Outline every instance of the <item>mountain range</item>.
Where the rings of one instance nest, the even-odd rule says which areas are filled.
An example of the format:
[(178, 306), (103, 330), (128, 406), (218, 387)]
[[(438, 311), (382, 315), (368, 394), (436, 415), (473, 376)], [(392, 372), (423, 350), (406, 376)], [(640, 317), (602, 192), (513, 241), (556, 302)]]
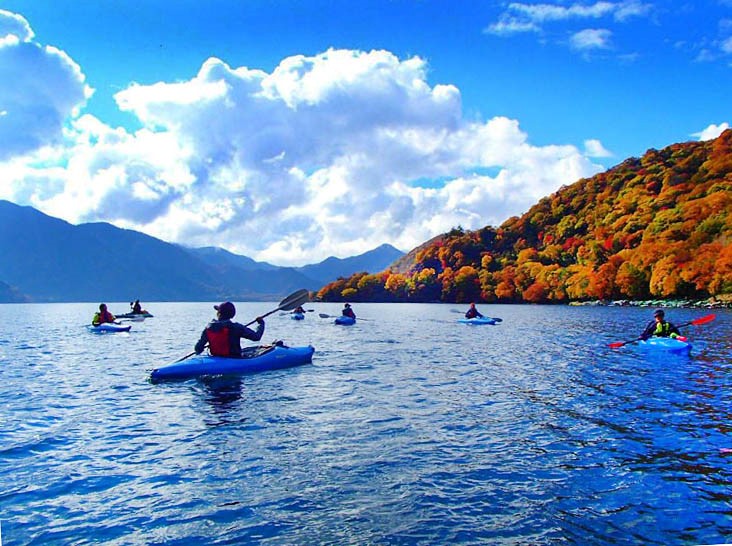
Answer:
[(319, 263), (296, 268), (280, 267), (213, 247), (191, 248), (169, 243), (133, 230), (121, 229), (107, 223), (91, 223), (76, 225), (48, 216), (33, 208), (0, 200), (0, 297), (0, 302), (50, 302), (129, 301), (136, 298), (146, 301), (278, 301), (285, 295), (301, 288), (316, 290), (328, 282), (358, 271), (380, 271), (404, 254), (390, 245), (383, 245), (359, 256), (342, 259), (331, 257)]

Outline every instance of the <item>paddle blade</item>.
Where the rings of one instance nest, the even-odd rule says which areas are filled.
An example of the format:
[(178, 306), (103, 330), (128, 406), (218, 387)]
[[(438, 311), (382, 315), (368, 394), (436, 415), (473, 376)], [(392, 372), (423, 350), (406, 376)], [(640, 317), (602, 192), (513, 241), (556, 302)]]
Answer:
[(609, 347), (612, 348), (617, 348), (621, 347), (625, 345), (625, 342), (616, 342), (609, 344)]
[(502, 322), (503, 320), (501, 318), (495, 317), (491, 317), (492, 320), (496, 322)]
[(291, 310), (300, 305), (301, 305), (309, 300), (309, 291), (306, 289), (300, 289), (281, 301), (278, 307), (278, 310)]
[(691, 324), (695, 325), (699, 325), (708, 323), (714, 320), (715, 320), (716, 316), (715, 314), (711, 314), (691, 321)]
[(330, 315), (322, 313), (319, 313), (319, 317), (322, 318), (330, 318)]

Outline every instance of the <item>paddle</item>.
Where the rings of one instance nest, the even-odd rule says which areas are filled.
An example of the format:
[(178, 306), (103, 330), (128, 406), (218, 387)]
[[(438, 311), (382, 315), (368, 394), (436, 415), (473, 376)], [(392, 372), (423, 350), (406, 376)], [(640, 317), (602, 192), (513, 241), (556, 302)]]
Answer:
[[(712, 321), (716, 318), (716, 314), (710, 314), (680, 325), (676, 328), (681, 328), (690, 325), (700, 325), (708, 323)], [(637, 338), (629, 341), (623, 342), (616, 342), (609, 344), (609, 348), (617, 348), (639, 341), (643, 339), (641, 336)]]
[[(459, 314), (463, 315), (466, 314), (462, 311), (457, 309), (450, 309), (450, 312)], [(498, 317), (485, 317), (483, 318), (488, 318), (496, 322), (502, 322), (502, 319)]]
[[(291, 294), (280, 302), (277, 308), (262, 315), (258, 318), (263, 318), (279, 311), (291, 310), (309, 300), (309, 293), (307, 289), (301, 289)], [(178, 363), (196, 354), (195, 351), (173, 362), (174, 363)], [(245, 327), (257, 322), (257, 318), (243, 326)]]

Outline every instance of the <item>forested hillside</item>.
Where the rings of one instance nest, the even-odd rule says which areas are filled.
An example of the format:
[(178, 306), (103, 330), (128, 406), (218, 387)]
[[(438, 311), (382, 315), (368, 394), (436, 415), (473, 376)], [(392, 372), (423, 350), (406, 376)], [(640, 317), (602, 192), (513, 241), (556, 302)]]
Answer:
[(698, 298), (732, 295), (732, 130), (728, 130), (715, 140), (676, 144), (661, 150), (650, 150), (641, 158), (632, 158), (603, 173), (579, 181), (541, 200), (521, 217), (512, 217), (497, 228), (487, 227), (472, 232), (457, 228), (422, 245), (394, 264), (391, 269), (377, 274), (359, 274), (328, 284), (319, 291), (317, 298), (328, 301), (562, 302), (599, 299)]

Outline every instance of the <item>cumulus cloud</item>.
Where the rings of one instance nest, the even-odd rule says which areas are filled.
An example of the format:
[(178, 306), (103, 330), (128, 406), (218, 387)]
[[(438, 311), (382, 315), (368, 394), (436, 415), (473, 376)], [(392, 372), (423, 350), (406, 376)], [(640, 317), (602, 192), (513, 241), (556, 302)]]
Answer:
[[(42, 132), (44, 146), (29, 146), (0, 159), (0, 177), (11, 184), (0, 187), (0, 197), (35, 207), (73, 222), (105, 220), (168, 240), (197, 246), (216, 245), (258, 259), (280, 264), (314, 263), (330, 255), (349, 256), (388, 242), (406, 250), (459, 224), (470, 229), (501, 223), (562, 186), (603, 170), (589, 158), (603, 157), (604, 147), (596, 140), (587, 141), (584, 153), (573, 146), (533, 146), (517, 121), (499, 116), (486, 121), (463, 118), (460, 91), (453, 85), (429, 85), (426, 62), (418, 57), (402, 59), (387, 51), (330, 50), (314, 56), (299, 55), (283, 59), (271, 73), (247, 67), (232, 67), (216, 57), (206, 61), (195, 76), (181, 81), (129, 86), (115, 95), (119, 108), (136, 116), (143, 127), (135, 132), (110, 127), (94, 116), (74, 114), (84, 97), (83, 77), (74, 62), (57, 63), (59, 81), (77, 84), (60, 87), (73, 99), (55, 113), (60, 120)], [(16, 73), (24, 63), (15, 61)]]
[(34, 35), (27, 21), (18, 15), (0, 9), (0, 81), (5, 82), (0, 87), (0, 160), (61, 142), (64, 121), (76, 114), (92, 91), (85, 83), (85, 78), (79, 66), (63, 52), (52, 46), (43, 46), (33, 41)]
[(706, 128), (699, 132), (695, 133), (691, 135), (697, 138), (701, 141), (711, 140), (716, 138), (721, 135), (721, 133), (730, 128), (729, 123), (725, 122), (718, 125), (711, 124)]

